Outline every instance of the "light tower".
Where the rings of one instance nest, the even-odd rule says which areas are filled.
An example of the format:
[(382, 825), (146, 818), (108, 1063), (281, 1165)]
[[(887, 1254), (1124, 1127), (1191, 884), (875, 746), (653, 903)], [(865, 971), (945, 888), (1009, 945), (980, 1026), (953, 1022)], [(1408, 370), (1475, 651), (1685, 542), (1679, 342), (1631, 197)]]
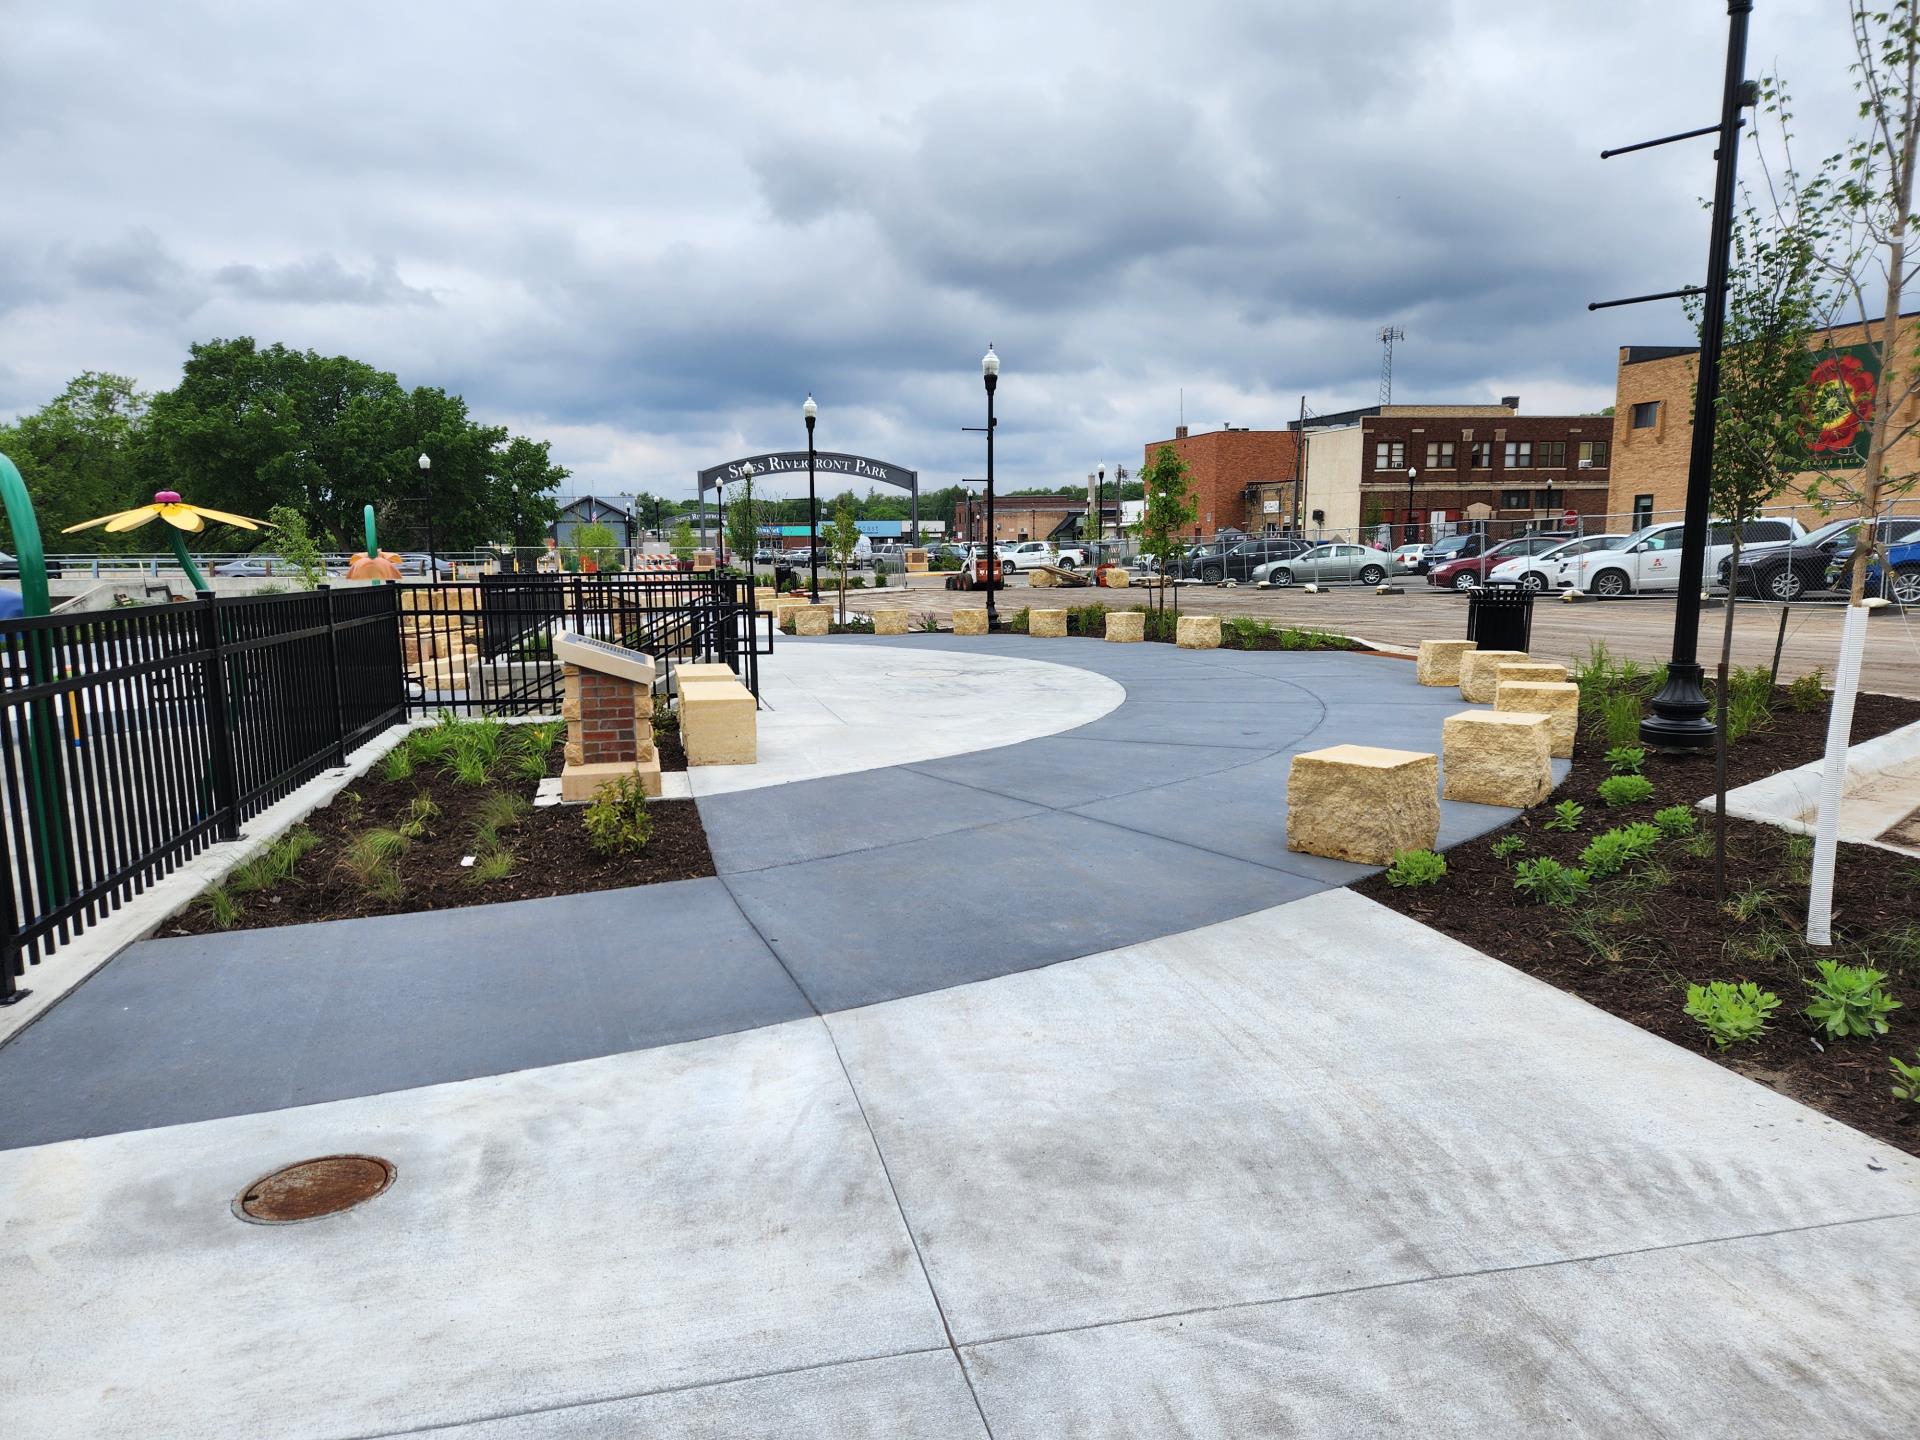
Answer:
[(1379, 403), (1384, 406), (1391, 402), (1393, 353), (1394, 342), (1406, 339), (1404, 329), (1396, 324), (1380, 327), (1376, 337), (1383, 346), (1383, 355), (1379, 391)]

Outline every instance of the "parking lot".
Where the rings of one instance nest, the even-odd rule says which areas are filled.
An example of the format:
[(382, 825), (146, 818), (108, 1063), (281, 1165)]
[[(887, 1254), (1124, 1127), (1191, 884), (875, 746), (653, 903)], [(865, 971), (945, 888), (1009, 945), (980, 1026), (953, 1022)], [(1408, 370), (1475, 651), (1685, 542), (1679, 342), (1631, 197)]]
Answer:
[[(1465, 635), (1465, 596), (1434, 590), (1416, 576), (1401, 582), (1405, 594), (1382, 596), (1362, 587), (1338, 587), (1318, 596), (1300, 591), (1182, 585), (1178, 592), (1179, 609), (1186, 612), (1254, 616), (1279, 624), (1320, 626), (1392, 646), (1416, 647), (1422, 638)], [(1585, 657), (1593, 641), (1604, 641), (1615, 654), (1651, 663), (1669, 656), (1675, 604), (1669, 595), (1570, 604), (1544, 598), (1535, 607), (1531, 650), (1541, 658), (1569, 662)], [(1870, 632), (1863, 683), (1868, 690), (1920, 697), (1920, 615), (1890, 607), (1877, 613)], [(1830, 676), (1835, 668), (1842, 617), (1840, 605), (1830, 600), (1789, 606), (1780, 677), (1784, 682), (1819, 667)], [(1741, 665), (1769, 664), (1780, 625), (1780, 605), (1745, 599), (1736, 608), (1734, 662)], [(1026, 605), (1071, 606), (1100, 602), (1119, 607), (1143, 602), (1147, 593), (1074, 588), (1030, 590), (1029, 576), (1013, 577), (999, 602), (1010, 611)], [(945, 591), (943, 575), (911, 577), (909, 609), (946, 619), (956, 604), (979, 606), (981, 594)], [(1710, 666), (1716, 658), (1723, 613), (1716, 603), (1702, 614), (1701, 659)], [(896, 576), (890, 591), (849, 591), (850, 611), (903, 603)]]

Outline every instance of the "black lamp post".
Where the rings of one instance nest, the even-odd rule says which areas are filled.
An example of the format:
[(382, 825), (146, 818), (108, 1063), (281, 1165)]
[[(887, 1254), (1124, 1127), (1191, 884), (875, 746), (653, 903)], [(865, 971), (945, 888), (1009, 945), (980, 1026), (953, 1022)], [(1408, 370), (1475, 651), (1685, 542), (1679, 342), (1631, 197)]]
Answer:
[(815, 429), (818, 411), (817, 404), (809, 392), (803, 406), (803, 413), (808, 440), (809, 534), (810, 604), (819, 605), (818, 576), (818, 528), (815, 465)]
[(1412, 543), (1414, 538), (1415, 490), (1415, 483), (1417, 475), (1417, 466), (1409, 465), (1407, 472), (1408, 485), (1405, 528), (1401, 544)]
[(1100, 558), (1097, 552), (1099, 542), (1103, 536), (1104, 508), (1104, 481), (1106, 470), (1105, 463), (1101, 462), (1096, 469), (1096, 494), (1093, 538), (1095, 542), (1096, 552), (1092, 559), (1097, 567)]
[(988, 631), (997, 630), (999, 625), (995, 601), (997, 558), (995, 546), (994, 489), (994, 432), (995, 428), (994, 401), (1001, 361), (991, 345), (982, 360), (982, 372), (987, 401), (986, 449), (987, 455), (986, 494), (987, 595), (986, 602)]
[(433, 506), (430, 482), (431, 460), (423, 451), (418, 457), (417, 463), (422, 477), (428, 550), (428, 574), (430, 579), (437, 581), (438, 576), (433, 527)]

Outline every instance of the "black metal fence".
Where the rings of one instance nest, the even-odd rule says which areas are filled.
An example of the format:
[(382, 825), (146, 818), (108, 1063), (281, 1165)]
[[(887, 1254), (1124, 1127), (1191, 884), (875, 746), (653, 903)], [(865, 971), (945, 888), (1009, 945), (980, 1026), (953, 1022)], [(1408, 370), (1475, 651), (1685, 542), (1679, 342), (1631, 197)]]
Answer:
[(407, 665), (410, 706), (420, 712), (535, 714), (559, 711), (564, 690), (552, 643), (560, 633), (576, 633), (646, 652), (665, 668), (689, 661), (727, 663), (756, 696), (759, 692), (758, 657), (771, 649), (771, 615), (757, 609), (751, 579), (714, 572), (668, 573), (528, 574), (484, 577), (468, 583), (411, 584), (400, 587), (400, 644)]
[(400, 586), (183, 602), (0, 622), (0, 870), (0, 1004), (17, 998), (25, 971), (213, 841), (237, 837), (242, 823), (405, 716), (406, 697), (397, 618)]

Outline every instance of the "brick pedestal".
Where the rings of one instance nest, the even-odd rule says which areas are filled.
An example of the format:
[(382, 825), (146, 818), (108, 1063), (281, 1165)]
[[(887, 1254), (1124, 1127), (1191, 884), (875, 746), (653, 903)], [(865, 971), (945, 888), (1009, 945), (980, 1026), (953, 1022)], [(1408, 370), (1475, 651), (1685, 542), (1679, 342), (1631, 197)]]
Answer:
[(590, 801), (602, 786), (625, 775), (638, 774), (647, 795), (661, 794), (660, 767), (652, 723), (654, 666), (650, 657), (633, 652), (606, 660), (607, 669), (597, 668), (598, 655), (589, 647), (569, 645), (564, 638), (556, 644), (556, 655), (561, 658), (564, 692), (562, 714), (568, 729), (562, 778), (562, 799), (569, 802)]

